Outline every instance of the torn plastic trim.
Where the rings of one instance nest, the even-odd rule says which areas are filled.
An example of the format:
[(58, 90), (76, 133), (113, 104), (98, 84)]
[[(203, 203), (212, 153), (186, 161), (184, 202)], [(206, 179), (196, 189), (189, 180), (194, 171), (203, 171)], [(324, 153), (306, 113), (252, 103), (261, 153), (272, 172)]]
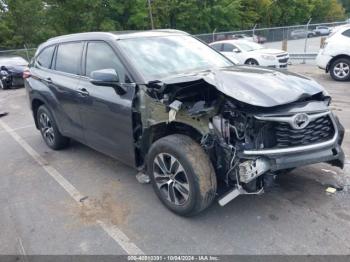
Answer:
[(221, 197), (219, 198), (218, 202), (220, 206), (224, 206), (233, 200), (240, 195), (260, 195), (264, 193), (264, 189), (263, 187), (258, 190), (259, 191), (253, 192), (248, 192), (244, 189), (241, 187), (235, 187)]

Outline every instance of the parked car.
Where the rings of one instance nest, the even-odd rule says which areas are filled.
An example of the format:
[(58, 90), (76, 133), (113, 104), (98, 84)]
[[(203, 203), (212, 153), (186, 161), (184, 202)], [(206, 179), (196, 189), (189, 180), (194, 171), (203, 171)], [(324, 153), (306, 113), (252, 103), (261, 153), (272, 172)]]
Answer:
[(268, 49), (263, 46), (259, 44), (243, 40), (225, 40), (211, 43), (210, 46), (216, 50), (220, 52), (230, 59), (234, 59), (238, 60), (239, 64), (257, 65), (276, 68), (287, 68), (289, 58), (289, 54), (283, 50), (273, 49)]
[(324, 69), (327, 73), (329, 72), (331, 76), (334, 80), (341, 81), (345, 81), (350, 80), (350, 26), (346, 25), (339, 28), (333, 32), (329, 38), (327, 38), (319, 52), (316, 59), (316, 62), (319, 68)]
[(24, 85), (23, 80), (23, 73), (24, 69), (28, 66), (28, 62), (23, 58), (19, 56), (7, 56), (5, 57), (0, 57), (0, 89), (5, 89), (22, 86)]
[(219, 196), (219, 205), (225, 205), (240, 194), (261, 194), (265, 184), (273, 174), (282, 173), (299, 166), (321, 162), (325, 162), (340, 167), (344, 166), (344, 156), (341, 146), (345, 130), (329, 107), (330, 97), (321, 86), (311, 79), (297, 74), (249, 66), (236, 66), (221, 54), (200, 41), (184, 32), (173, 30), (157, 30), (142, 32), (116, 33), (86, 33), (56, 37), (40, 45), (26, 75), (25, 84), (35, 123), (47, 145), (56, 150), (66, 147), (72, 138), (115, 158), (149, 175), (155, 192), (164, 205), (177, 214), (187, 216), (196, 214), (209, 206), (217, 196), (218, 184), (225, 193)]
[(330, 28), (326, 26), (317, 26), (316, 29), (313, 30), (314, 34), (318, 36), (326, 36), (330, 34), (331, 32), (331, 28)]
[(250, 36), (246, 34), (234, 34), (233, 36), (232, 34), (232, 39), (237, 40), (235, 39), (242, 40), (251, 41), (253, 42), (260, 43), (262, 44), (266, 42), (266, 38), (262, 36), (256, 35)]
[(295, 30), (291, 31), (290, 36), (293, 39), (297, 39), (306, 38), (306, 37), (308, 38), (316, 36), (316, 33), (310, 30), (300, 29)]

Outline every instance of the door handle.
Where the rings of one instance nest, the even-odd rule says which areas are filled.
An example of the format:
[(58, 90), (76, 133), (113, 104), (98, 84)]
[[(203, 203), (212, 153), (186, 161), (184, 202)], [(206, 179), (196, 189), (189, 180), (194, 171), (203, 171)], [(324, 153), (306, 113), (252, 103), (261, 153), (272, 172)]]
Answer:
[(77, 90), (79, 94), (81, 94), (83, 96), (89, 96), (89, 93), (87, 89), (85, 88), (78, 88)]

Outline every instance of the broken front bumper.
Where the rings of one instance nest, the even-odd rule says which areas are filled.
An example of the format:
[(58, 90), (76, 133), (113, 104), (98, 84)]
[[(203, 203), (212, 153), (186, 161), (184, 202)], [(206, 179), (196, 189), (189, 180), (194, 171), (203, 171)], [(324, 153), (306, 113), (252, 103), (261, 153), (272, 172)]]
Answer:
[(341, 146), (344, 136), (345, 131), (343, 127), (336, 116), (332, 115), (331, 118), (335, 127), (335, 133), (332, 139), (324, 142), (310, 145), (286, 148), (278, 149), (244, 150), (242, 158), (261, 157), (268, 161), (270, 165), (270, 170), (273, 171), (284, 169), (292, 168), (300, 166), (318, 163), (322, 162), (326, 162), (343, 169), (345, 157)]

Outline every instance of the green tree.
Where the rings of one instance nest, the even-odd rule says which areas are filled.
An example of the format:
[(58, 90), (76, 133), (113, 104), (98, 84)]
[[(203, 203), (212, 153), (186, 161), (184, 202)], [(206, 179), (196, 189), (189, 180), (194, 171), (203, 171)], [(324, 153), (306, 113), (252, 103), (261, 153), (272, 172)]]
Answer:
[(152, 4), (152, 11), (154, 15), (155, 25), (158, 28), (175, 28), (193, 33), (201, 33), (214, 31), (215, 27), (219, 31), (226, 30), (230, 30), (239, 26), (240, 17), (240, 13), (239, 9), (241, 0), (154, 0)]
[(339, 0), (345, 10), (345, 12), (348, 14), (346, 15), (350, 15), (350, 0)]
[(23, 45), (31, 46), (33, 43), (37, 43), (43, 40), (46, 35), (46, 31), (44, 16), (44, 3), (40, 0), (28, 0), (24, 1), (18, 0), (3, 0), (1, 3), (1, 18), (0, 28), (4, 38), (0, 45), (14, 48), (18, 47), (23, 48)]
[[(0, 0), (0, 48), (22, 48), (24, 44), (28, 46), (34, 46), (53, 36), (71, 33), (93, 31), (140, 30), (150, 29), (150, 22), (148, 10), (148, 0), (6, 0)], [(282, 26), (306, 23), (311, 16), (314, 22), (325, 22), (345, 19), (345, 10), (342, 5), (349, 11), (350, 5), (350, 0), (151, 0), (152, 6), (152, 11), (156, 28), (173, 28), (195, 33), (208, 33), (214, 30), (221, 31), (230, 31), (240, 29), (250, 29), (257, 23), (259, 27)]]

